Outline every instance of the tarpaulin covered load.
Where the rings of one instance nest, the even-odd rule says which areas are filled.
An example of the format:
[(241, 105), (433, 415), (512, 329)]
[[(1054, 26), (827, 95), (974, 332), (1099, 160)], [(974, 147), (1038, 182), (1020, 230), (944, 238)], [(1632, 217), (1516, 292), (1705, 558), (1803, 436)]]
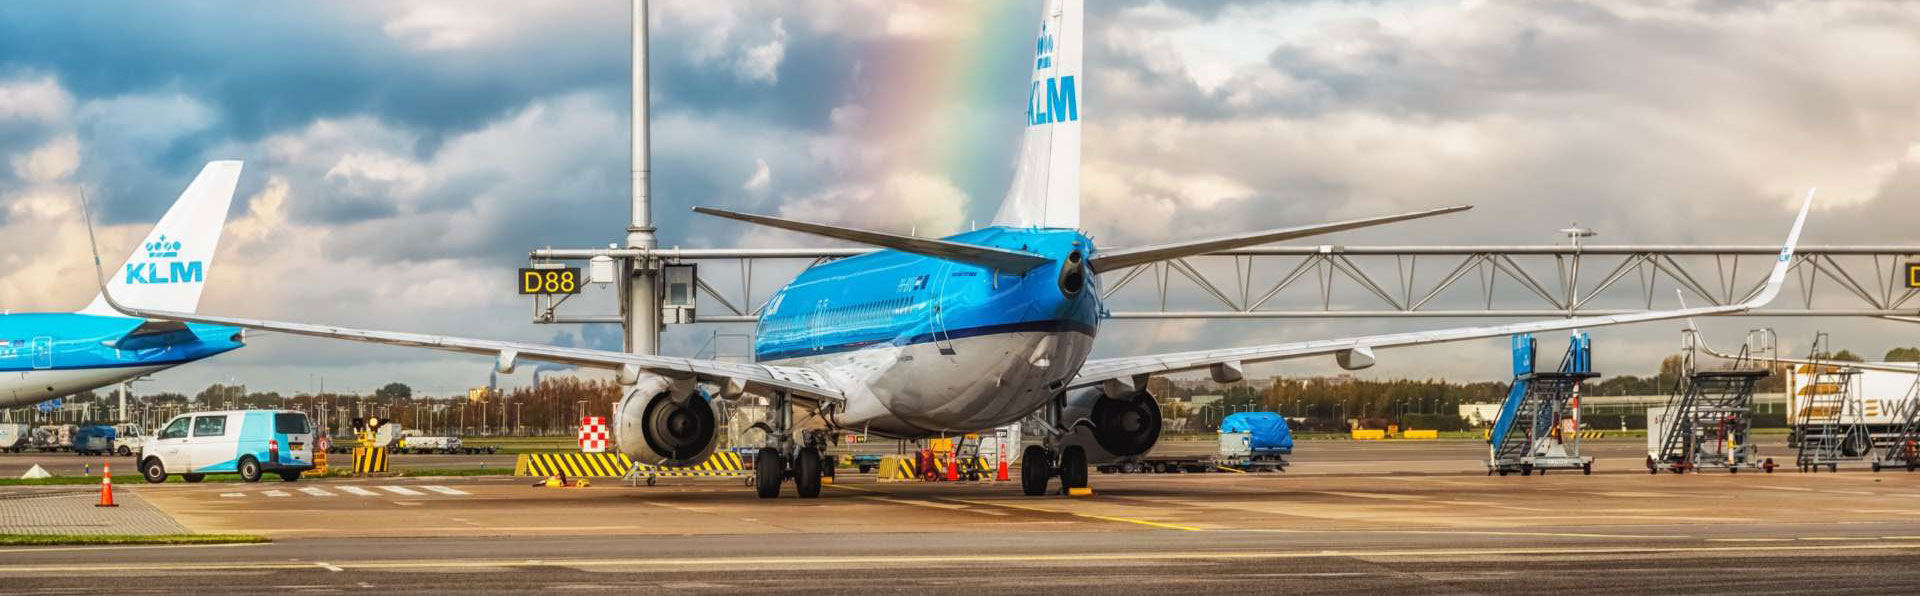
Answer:
[(1250, 433), (1250, 446), (1256, 453), (1263, 452), (1290, 453), (1294, 443), (1286, 419), (1280, 415), (1272, 412), (1243, 412), (1228, 415), (1219, 426), (1219, 433)]

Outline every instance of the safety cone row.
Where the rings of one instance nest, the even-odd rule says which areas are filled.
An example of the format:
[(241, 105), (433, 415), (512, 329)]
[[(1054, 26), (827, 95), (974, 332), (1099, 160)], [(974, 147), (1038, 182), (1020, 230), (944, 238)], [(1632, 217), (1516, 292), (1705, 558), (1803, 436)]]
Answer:
[(103, 471), (100, 500), (95, 507), (118, 507), (114, 500), (110, 469), (110, 464), (103, 464)]

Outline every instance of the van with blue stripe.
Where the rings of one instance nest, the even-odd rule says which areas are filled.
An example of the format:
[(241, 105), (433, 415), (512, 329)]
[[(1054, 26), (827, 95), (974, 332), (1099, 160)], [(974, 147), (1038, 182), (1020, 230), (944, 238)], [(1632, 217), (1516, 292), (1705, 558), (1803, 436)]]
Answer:
[(306, 413), (290, 410), (246, 410), (183, 414), (172, 419), (142, 446), (138, 459), (142, 474), (149, 483), (162, 483), (171, 475), (179, 475), (187, 482), (199, 482), (209, 473), (238, 473), (246, 482), (258, 482), (266, 473), (272, 473), (289, 482), (297, 481), (302, 473), (313, 468), (311, 428)]

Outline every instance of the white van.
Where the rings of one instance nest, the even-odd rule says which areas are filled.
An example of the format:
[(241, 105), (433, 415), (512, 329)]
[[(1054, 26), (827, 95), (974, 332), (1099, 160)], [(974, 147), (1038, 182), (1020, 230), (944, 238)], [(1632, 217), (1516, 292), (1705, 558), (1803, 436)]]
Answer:
[(178, 474), (188, 482), (200, 482), (208, 473), (239, 473), (246, 482), (258, 482), (265, 473), (275, 473), (288, 482), (297, 481), (301, 473), (314, 467), (311, 452), (312, 436), (306, 413), (287, 410), (250, 410), (183, 414), (172, 419), (155, 435), (142, 445), (138, 459), (141, 472), (149, 483), (162, 483), (170, 475)]

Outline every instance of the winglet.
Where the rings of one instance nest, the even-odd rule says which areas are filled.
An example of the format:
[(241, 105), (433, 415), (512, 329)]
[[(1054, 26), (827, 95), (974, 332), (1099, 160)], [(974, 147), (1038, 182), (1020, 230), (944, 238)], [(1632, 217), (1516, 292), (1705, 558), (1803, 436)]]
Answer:
[(1797, 245), (1814, 200), (1817, 189), (1810, 188), (1800, 211), (1781, 250), (1778, 258), (1761, 292), (1742, 304), (1749, 309), (1759, 308), (1771, 302), (1779, 293), (1787, 277)]
[(101, 296), (117, 311), (125, 312), (114, 303), (108, 291), (107, 283), (92, 221), (89, 201), (86, 196), (84, 189), (81, 189), (80, 195), (83, 217), (86, 228), (95, 271), (95, 279), (101, 291)]

